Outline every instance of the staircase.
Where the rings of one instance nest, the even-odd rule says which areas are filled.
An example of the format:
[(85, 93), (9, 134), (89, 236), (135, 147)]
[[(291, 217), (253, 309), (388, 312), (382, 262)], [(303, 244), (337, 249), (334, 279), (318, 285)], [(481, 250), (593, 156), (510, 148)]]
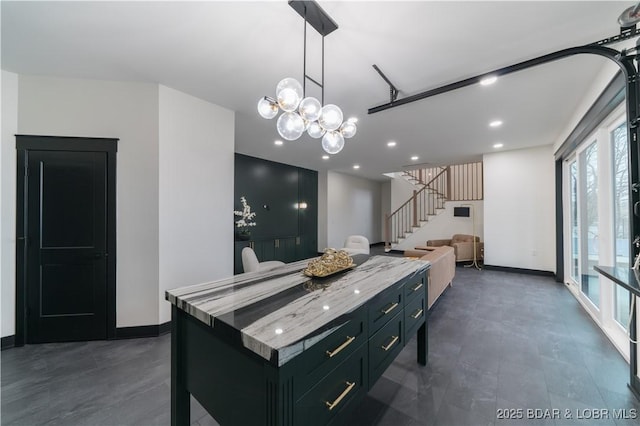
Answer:
[(385, 250), (389, 251), (396, 245), (426, 225), (434, 217), (444, 211), (446, 201), (468, 201), (483, 200), (482, 162), (470, 163), (402, 171), (401, 176), (416, 187), (411, 197), (393, 212), (385, 217)]

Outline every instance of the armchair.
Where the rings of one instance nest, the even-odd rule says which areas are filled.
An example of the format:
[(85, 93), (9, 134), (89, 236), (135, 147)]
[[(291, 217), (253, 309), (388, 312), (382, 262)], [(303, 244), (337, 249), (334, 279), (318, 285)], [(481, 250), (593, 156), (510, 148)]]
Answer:
[(343, 250), (347, 251), (350, 255), (357, 254), (370, 254), (370, 246), (369, 241), (366, 237), (359, 235), (352, 235), (347, 237), (344, 244)]
[(474, 260), (474, 239), (476, 244), (475, 253), (475, 259), (480, 261), (484, 242), (480, 242), (480, 238), (477, 236), (462, 234), (454, 234), (451, 239), (428, 240), (426, 243), (427, 246), (432, 246), (436, 247), (441, 246), (450, 246), (454, 248), (456, 262), (465, 261), (470, 261)]
[(266, 271), (285, 265), (285, 263), (280, 261), (269, 261), (259, 262), (259, 261), (254, 251), (250, 247), (246, 247), (242, 249), (241, 255), (242, 257), (243, 271), (246, 272)]

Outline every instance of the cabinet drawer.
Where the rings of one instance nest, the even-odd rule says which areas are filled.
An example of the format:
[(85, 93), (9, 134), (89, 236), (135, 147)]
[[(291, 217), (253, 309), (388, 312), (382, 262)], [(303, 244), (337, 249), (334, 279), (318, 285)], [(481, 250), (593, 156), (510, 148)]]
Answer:
[(295, 396), (297, 397), (303, 394), (354, 352), (367, 341), (366, 309), (362, 308), (353, 313), (348, 322), (315, 344), (304, 352), (297, 361), (301, 375), (295, 386)]
[(405, 331), (405, 341), (408, 341), (415, 333), (418, 328), (425, 320), (426, 311), (425, 304), (425, 298), (423, 294), (423, 297), (413, 298), (405, 307), (404, 313), (405, 317), (405, 323), (404, 327)]
[(405, 304), (413, 300), (413, 298), (420, 296), (424, 296), (427, 287), (426, 278), (425, 274), (421, 274), (411, 278), (411, 279), (406, 282), (404, 287), (405, 291)]
[(294, 425), (326, 425), (337, 415), (344, 411), (359, 400), (368, 391), (367, 376), (367, 360), (366, 353), (367, 345), (361, 345), (356, 351), (301, 398), (296, 403), (294, 409)]
[(403, 311), (403, 283), (399, 283), (386, 290), (369, 303), (369, 335), (373, 335), (375, 333), (399, 312)]
[(393, 318), (369, 340), (369, 363), (370, 367), (369, 378), (369, 383), (374, 384), (384, 371), (393, 361), (404, 346), (404, 338), (403, 331), (404, 315), (402, 309), (400, 312)]

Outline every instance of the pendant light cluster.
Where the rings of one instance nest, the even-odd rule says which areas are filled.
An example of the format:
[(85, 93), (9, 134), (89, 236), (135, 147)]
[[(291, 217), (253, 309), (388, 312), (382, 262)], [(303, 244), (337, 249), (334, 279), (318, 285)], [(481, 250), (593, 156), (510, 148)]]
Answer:
[[(305, 87), (294, 78), (288, 77), (281, 80), (276, 87), (276, 98), (265, 96), (258, 101), (258, 112), (264, 119), (274, 119), (282, 109), (283, 113), (277, 118), (277, 131), (282, 138), (291, 141), (300, 138), (305, 132), (313, 138), (322, 138), (322, 147), (328, 154), (336, 154), (344, 148), (345, 138), (351, 138), (356, 134), (357, 128), (354, 120), (343, 121), (343, 112), (339, 107), (333, 104), (323, 105), (324, 99), (324, 37), (338, 27), (315, 1), (290, 1), (289, 3), (305, 20), (304, 38), (305, 46), (304, 69), (304, 84), (308, 79), (322, 88), (322, 102), (313, 97), (305, 97)], [(322, 35), (322, 82), (318, 83), (306, 74), (306, 34), (307, 22)]]
[(283, 112), (277, 120), (277, 131), (282, 138), (292, 141), (300, 138), (305, 131), (313, 138), (322, 138), (322, 147), (328, 154), (336, 154), (341, 151), (345, 143), (345, 138), (351, 138), (356, 134), (357, 128), (354, 121), (343, 121), (343, 114), (341, 109), (333, 104), (322, 106), (319, 100), (313, 97), (304, 97), (303, 87), (296, 79), (288, 77), (280, 81), (276, 88), (276, 100), (265, 96), (258, 101), (258, 112), (264, 119), (272, 119), (278, 115), (280, 108)]

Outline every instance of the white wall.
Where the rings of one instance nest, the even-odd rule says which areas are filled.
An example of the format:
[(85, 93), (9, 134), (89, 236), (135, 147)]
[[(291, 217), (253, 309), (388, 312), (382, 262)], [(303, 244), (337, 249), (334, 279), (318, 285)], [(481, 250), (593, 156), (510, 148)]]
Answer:
[(381, 242), (381, 183), (366, 179), (329, 171), (327, 177), (327, 247), (341, 248), (347, 236), (352, 235), (362, 235), (369, 239), (370, 243)]
[(159, 324), (170, 320), (170, 305), (163, 300), (165, 289), (231, 276), (233, 260), (233, 229), (227, 224), (233, 207), (233, 186), (229, 184), (229, 176), (233, 176), (234, 152), (234, 112), (156, 84), (114, 82), (14, 75), (3, 71), (2, 98), (2, 319), (2, 336), (14, 335), (15, 275), (15, 133), (61, 136), (119, 137), (117, 160), (117, 226), (116, 327), (124, 327)]
[(13, 335), (15, 328), (15, 259), (16, 244), (15, 236), (16, 214), (15, 210), (16, 204), (16, 162), (15, 135), (18, 130), (18, 74), (2, 71), (1, 78), (1, 104), (0, 108), (1, 126), (0, 173), (0, 189), (1, 193), (0, 202), (1, 219), (0, 230), (0, 252), (1, 312), (0, 316), (2, 337)]
[(170, 304), (164, 298), (164, 290), (208, 281), (233, 275), (233, 229), (230, 224), (234, 192), (233, 185), (229, 185), (229, 177), (234, 177), (234, 112), (164, 86), (159, 86), (159, 297), (159, 322), (163, 323), (171, 320)]
[(555, 170), (552, 145), (548, 146), (490, 154), (484, 156), (484, 215), (485, 261), (487, 265), (519, 268), (555, 272)]
[[(19, 83), (18, 131), (22, 134), (105, 137), (119, 138), (117, 158), (117, 289), (117, 327), (158, 324), (158, 141), (158, 86), (153, 84), (129, 83), (27, 76), (20, 75)], [(10, 184), (15, 187), (15, 177)]]
[(414, 191), (421, 189), (407, 180), (403, 178), (400, 173), (395, 173), (393, 179), (392, 177), (390, 185), (391, 197), (391, 211), (395, 211), (402, 205), (411, 197), (413, 196)]

